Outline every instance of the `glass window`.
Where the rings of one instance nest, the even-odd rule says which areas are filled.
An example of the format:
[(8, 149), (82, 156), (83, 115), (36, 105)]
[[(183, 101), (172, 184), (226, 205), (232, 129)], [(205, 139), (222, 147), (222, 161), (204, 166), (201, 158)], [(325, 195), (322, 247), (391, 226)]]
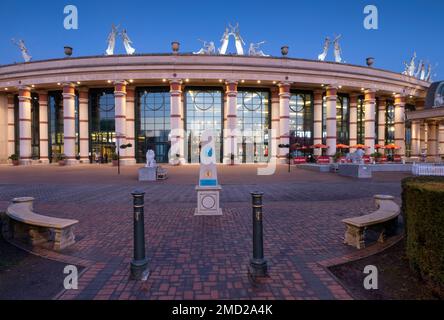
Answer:
[(212, 90), (187, 89), (185, 96), (186, 125), (185, 129), (187, 133), (187, 138), (186, 157), (189, 163), (200, 163), (200, 138), (202, 133), (208, 129), (212, 129), (215, 135), (216, 159), (218, 162), (222, 162), (223, 142), (222, 144), (223, 120), (223, 111), (222, 104), (223, 94), (221, 90)]
[(390, 100), (387, 101), (386, 116), (386, 144), (391, 144), (395, 142), (395, 111), (394, 102)]
[(136, 126), (137, 137), (136, 156), (138, 162), (146, 162), (146, 153), (148, 149), (152, 149), (156, 155), (156, 161), (160, 163), (168, 163), (168, 155), (170, 148), (170, 130), (171, 132), (170, 117), (171, 112), (170, 105), (170, 94), (168, 88), (142, 88), (137, 90), (137, 98), (136, 117), (137, 121)]
[(362, 96), (358, 97), (357, 104), (357, 143), (360, 144), (365, 144), (365, 110), (364, 97)]
[(244, 163), (261, 163), (268, 162), (269, 156), (269, 131), (270, 124), (269, 101), (269, 92), (265, 91), (239, 91), (237, 99), (237, 117), (239, 133), (237, 145), (237, 151), (239, 159)]
[[(313, 106), (312, 104), (313, 98), (311, 93), (299, 92), (301, 93), (292, 93), (290, 98), (289, 107), (289, 118), (290, 140), (290, 145), (296, 144), (300, 147), (306, 146), (310, 147), (313, 143), (313, 134), (312, 136), (313, 128)], [(300, 150), (296, 150), (294, 155), (300, 156), (303, 152)]]
[(94, 90), (90, 90), (90, 141), (91, 141), (90, 145), (92, 158), (97, 162), (104, 163), (111, 161), (111, 156), (115, 151), (115, 108), (114, 89), (96, 89)]
[(55, 92), (48, 92), (48, 101), (49, 123), (48, 127), (49, 133), (49, 157), (51, 162), (54, 155), (58, 153), (63, 153), (64, 151), (63, 147), (64, 141), (64, 133), (63, 104), (63, 100), (62, 91)]

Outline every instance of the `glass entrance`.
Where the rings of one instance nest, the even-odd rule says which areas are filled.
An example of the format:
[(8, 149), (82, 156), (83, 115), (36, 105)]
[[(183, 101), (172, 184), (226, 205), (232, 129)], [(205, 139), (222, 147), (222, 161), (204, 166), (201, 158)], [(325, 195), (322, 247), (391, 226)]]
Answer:
[(115, 103), (113, 89), (98, 89), (90, 91), (90, 129), (91, 127), (90, 139), (91, 157), (93, 162), (100, 163), (107, 163), (112, 160), (112, 156), (116, 151), (115, 119)]
[(146, 152), (150, 149), (154, 151), (156, 155), (156, 162), (161, 163), (168, 163), (168, 158), (170, 147), (170, 132), (171, 128), (170, 123), (170, 94), (167, 88), (149, 88), (138, 90), (137, 96), (136, 119), (138, 119), (136, 125), (137, 138), (136, 153), (137, 161), (142, 163), (146, 161)]
[(223, 145), (222, 141), (223, 119), (223, 95), (221, 90), (208, 89), (206, 90), (199, 90), (191, 89), (186, 91), (185, 101), (186, 109), (186, 122), (187, 142), (185, 150), (187, 159), (189, 163), (200, 163), (200, 138), (202, 133), (206, 130), (213, 130), (215, 137), (216, 159), (219, 164), (222, 160)]
[(239, 158), (244, 163), (263, 163), (268, 162), (269, 154), (269, 127), (270, 123), (269, 102), (269, 92), (265, 91), (239, 91), (237, 101), (237, 119), (240, 132), (237, 145), (237, 153)]

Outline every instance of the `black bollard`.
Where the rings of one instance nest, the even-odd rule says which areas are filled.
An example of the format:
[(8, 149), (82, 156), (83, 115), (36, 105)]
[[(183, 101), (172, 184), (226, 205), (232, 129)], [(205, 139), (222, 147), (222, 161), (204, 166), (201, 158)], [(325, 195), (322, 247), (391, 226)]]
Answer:
[(131, 262), (131, 279), (136, 280), (146, 280), (149, 275), (148, 264), (148, 260), (146, 259), (145, 246), (144, 216), (144, 197), (145, 193), (140, 191), (136, 191), (132, 193), (133, 198), (134, 214), (133, 221), (134, 219), (134, 258)]
[(252, 192), (253, 218), (253, 257), (250, 261), (250, 266), (249, 270), (251, 275), (254, 277), (265, 277), (268, 273), (268, 269), (267, 262), (264, 258), (263, 239), (263, 218), (262, 207), (263, 209), (262, 201), (263, 193), (259, 192)]

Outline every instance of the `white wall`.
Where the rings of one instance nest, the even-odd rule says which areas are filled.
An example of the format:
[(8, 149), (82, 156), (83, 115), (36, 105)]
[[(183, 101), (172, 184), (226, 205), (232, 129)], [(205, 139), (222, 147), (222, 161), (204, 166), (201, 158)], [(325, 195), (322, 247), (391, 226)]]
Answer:
[(6, 163), (9, 155), (7, 155), (7, 143), (8, 139), (7, 135), (8, 121), (8, 114), (7, 97), (4, 95), (0, 95), (0, 163)]

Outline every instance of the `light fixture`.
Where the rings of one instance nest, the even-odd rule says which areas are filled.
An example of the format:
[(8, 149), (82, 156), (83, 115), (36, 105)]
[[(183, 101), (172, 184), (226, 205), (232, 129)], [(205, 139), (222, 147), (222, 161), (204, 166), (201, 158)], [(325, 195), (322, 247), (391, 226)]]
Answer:
[(273, 84), (276, 84), (277, 82), (278, 81), (273, 81)]
[(187, 78), (185, 81), (188, 83), (190, 80)]
[(106, 81), (109, 83), (111, 83), (111, 80)]
[(82, 83), (79, 81), (77, 81), (77, 84), (80, 85)]
[(132, 83), (135, 81), (132, 79), (130, 79), (129, 82)]
[(361, 88), (361, 91), (365, 91), (365, 88)]
[(257, 83), (260, 84), (261, 82), (261, 80), (257, 80)]
[(219, 79), (219, 82), (222, 83), (224, 81), (221, 79)]
[(56, 84), (59, 86), (62, 84), (59, 82)]
[(342, 89), (342, 85), (341, 85), (337, 87), (340, 89)]
[(241, 83), (245, 83), (245, 80), (241, 80)]
[(5, 88), (5, 91), (8, 91), (8, 88)]
[(321, 87), (324, 87), (326, 85), (322, 84), (321, 83)]
[(35, 85), (31, 85), (32, 88), (35, 88)]
[(396, 92), (393, 92), (393, 95), (396, 95)]
[(162, 79), (162, 82), (166, 82), (166, 79)]

